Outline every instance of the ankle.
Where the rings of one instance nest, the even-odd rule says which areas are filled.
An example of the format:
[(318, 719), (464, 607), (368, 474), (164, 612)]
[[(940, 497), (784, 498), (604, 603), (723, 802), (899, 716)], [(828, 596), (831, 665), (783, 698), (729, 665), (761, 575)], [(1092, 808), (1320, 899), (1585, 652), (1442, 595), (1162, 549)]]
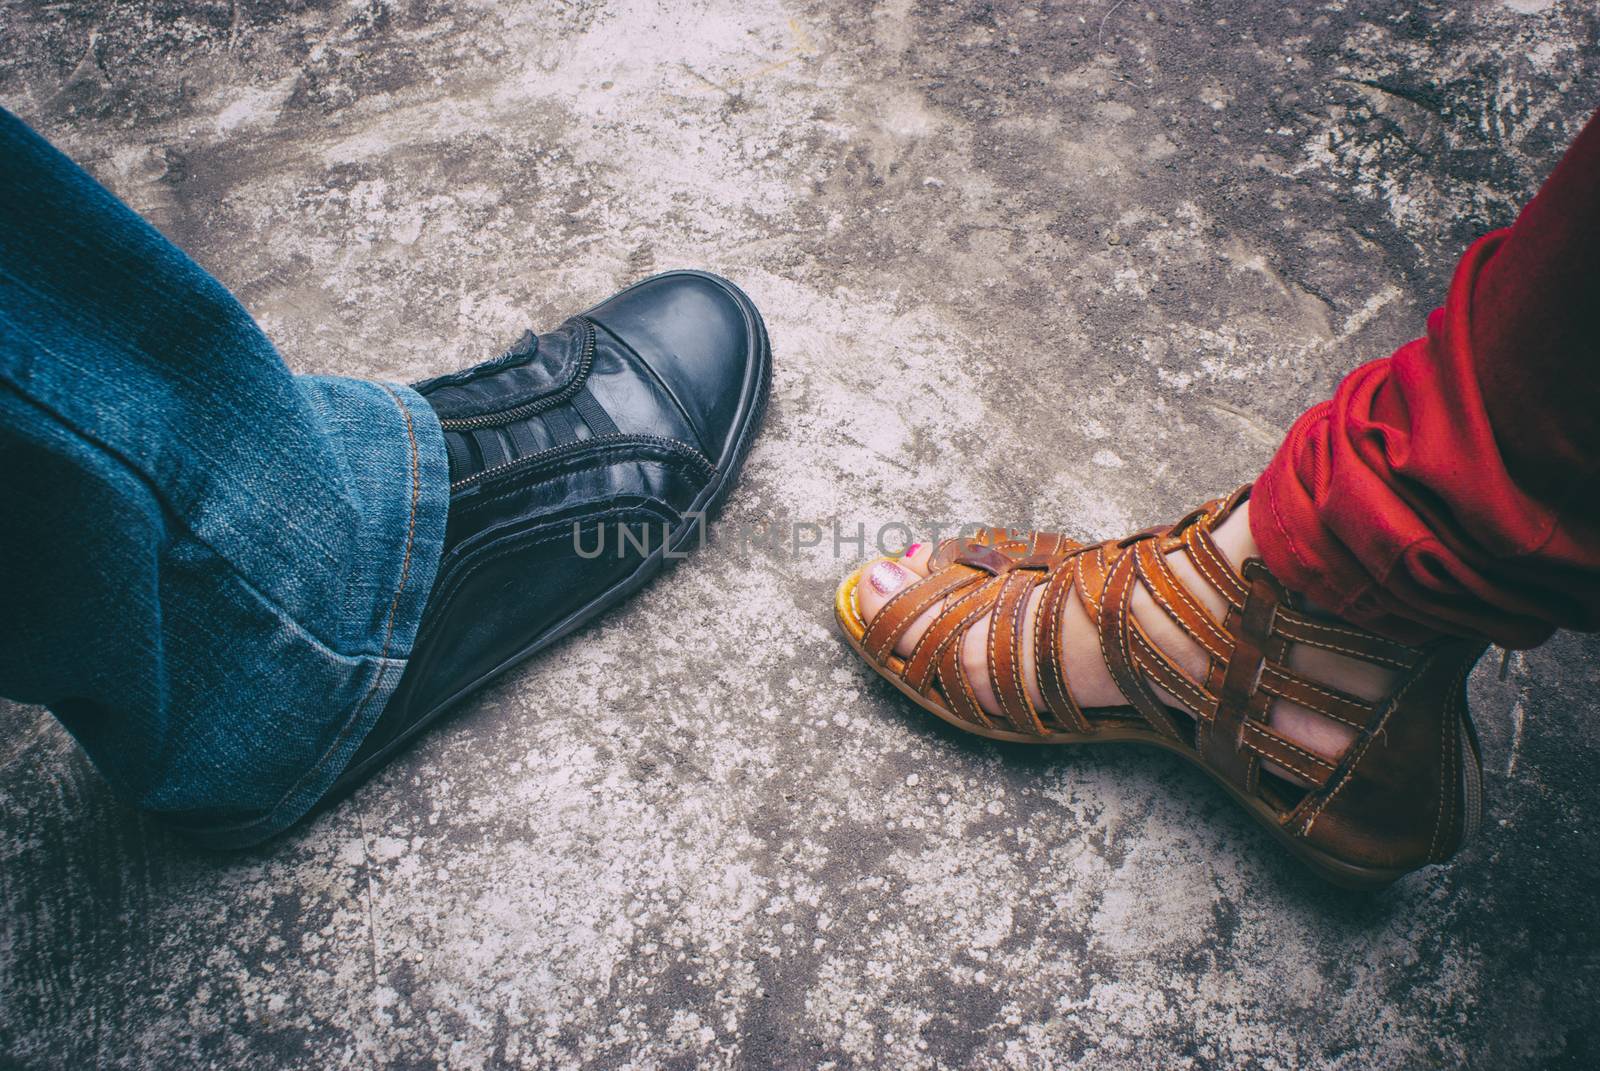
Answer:
[(1212, 531), (1212, 538), (1234, 570), (1242, 574), (1245, 561), (1260, 557), (1260, 551), (1250, 528), (1250, 501), (1246, 499)]

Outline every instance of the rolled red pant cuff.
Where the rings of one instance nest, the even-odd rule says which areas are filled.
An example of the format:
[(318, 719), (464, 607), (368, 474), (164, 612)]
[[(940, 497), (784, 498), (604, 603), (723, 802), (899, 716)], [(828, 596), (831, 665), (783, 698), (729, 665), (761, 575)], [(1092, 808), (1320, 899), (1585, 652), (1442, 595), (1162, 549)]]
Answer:
[(1479, 240), (1460, 261), (1445, 306), (1429, 316), (1427, 336), (1404, 345), (1389, 357), (1360, 366), (1342, 381), (1331, 400), (1315, 405), (1298, 419), (1251, 492), (1251, 530), (1266, 564), (1287, 586), (1347, 619), (1406, 643), (1421, 643), (1445, 634), (1475, 636), (1511, 647), (1534, 647), (1561, 625), (1587, 625), (1595, 584), (1595, 545), (1563, 527), (1563, 510), (1524, 492), (1508, 470), (1482, 398), (1471, 342), (1472, 285), (1505, 236), (1502, 230)]

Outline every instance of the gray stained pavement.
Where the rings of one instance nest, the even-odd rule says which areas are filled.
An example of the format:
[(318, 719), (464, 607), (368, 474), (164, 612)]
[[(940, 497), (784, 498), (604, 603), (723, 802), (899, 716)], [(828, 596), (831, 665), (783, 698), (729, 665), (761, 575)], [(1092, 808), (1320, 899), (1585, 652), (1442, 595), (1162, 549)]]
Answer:
[[(744, 284), (766, 312), (777, 354), (771, 416), (718, 531), (772, 524), (997, 521), (1102, 537), (1161, 521), (1253, 477), (1294, 417), (1355, 365), (1417, 335), (1467, 241), (1510, 220), (1600, 99), (1599, 12), (1587, 2), (858, 2), (844, 1), (0, 3), (0, 97), (232, 286), (297, 370), (410, 380), (472, 362), (655, 269), (704, 266)], [(119, 804), (43, 710), (0, 709), (0, 1062), (26, 1067), (1163, 1068), (1589, 1068), (1597, 1065), (1597, 642), (1568, 634), (1471, 680), (1490, 793), (1486, 833), (1457, 860), (1372, 897), (1334, 892), (1304, 873), (1200, 774), (1168, 756), (1121, 749), (1034, 752), (963, 738), (919, 713), (860, 667), (832, 631), (829, 596), (856, 549), (827, 540), (797, 553), (750, 551), (722, 538), (620, 609), (491, 686), (349, 802), (266, 848), (239, 856), (203, 855)]]

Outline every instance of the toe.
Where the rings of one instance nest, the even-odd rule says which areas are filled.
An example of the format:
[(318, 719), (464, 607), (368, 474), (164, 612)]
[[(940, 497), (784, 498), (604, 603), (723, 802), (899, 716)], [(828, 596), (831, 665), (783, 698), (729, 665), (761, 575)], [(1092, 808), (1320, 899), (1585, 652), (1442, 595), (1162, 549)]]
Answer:
[(867, 566), (857, 588), (857, 601), (863, 619), (869, 626), (891, 597), (918, 579), (917, 575), (900, 563), (889, 559), (882, 559)]
[[(881, 559), (866, 567), (856, 590), (857, 603), (863, 620), (870, 625), (882, 609), (895, 594), (922, 579), (922, 575), (916, 572), (902, 560)], [(902, 657), (909, 656), (917, 642), (936, 617), (943, 604), (939, 603), (926, 611), (906, 629), (895, 645), (895, 653)]]
[(909, 545), (900, 559), (900, 564), (922, 577), (929, 575), (929, 566), (934, 550), (933, 544), (929, 542), (920, 542)]

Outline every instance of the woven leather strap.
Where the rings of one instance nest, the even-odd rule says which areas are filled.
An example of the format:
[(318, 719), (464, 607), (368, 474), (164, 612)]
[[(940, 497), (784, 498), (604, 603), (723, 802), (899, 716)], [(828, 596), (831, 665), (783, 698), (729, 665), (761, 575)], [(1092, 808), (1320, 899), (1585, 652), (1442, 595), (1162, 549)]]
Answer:
[[(1119, 689), (1155, 732), (1193, 747), (1206, 764), (1243, 792), (1257, 791), (1262, 761), (1270, 761), (1316, 788), (1322, 788), (1338, 765), (1295, 744), (1272, 728), (1268, 719), (1271, 702), (1279, 697), (1358, 730), (1374, 723), (1378, 706), (1300, 675), (1286, 664), (1290, 643), (1305, 642), (1398, 670), (1417, 665), (1421, 652), (1346, 626), (1320, 622), (1291, 606), (1287, 594), (1259, 560), (1252, 559), (1236, 571), (1216, 544), (1211, 532), (1248, 496), (1248, 486), (1223, 499), (1209, 502), (1167, 529), (1153, 529), (1082, 552), (1075, 562), (1080, 594), (1096, 620), (1107, 666)], [(1203, 680), (1194, 680), (1153, 643), (1130, 609), (1137, 590), (1143, 590), (1160, 610), (1207, 654), (1208, 668)], [(1169, 555), (1183, 557), (1226, 606), (1224, 621), (1217, 622), (1171, 569)], [(1192, 716), (1192, 738), (1186, 719), (1174, 717), (1174, 705)]]
[[(896, 593), (876, 615), (862, 642), (876, 660), (899, 673), (909, 686), (927, 696), (938, 690), (953, 713), (973, 725), (1043, 738), (1060, 731), (1086, 733), (1095, 730), (1073, 698), (1060, 654), (1062, 627), (1072, 580), (1069, 562), (1080, 546), (1053, 532), (1016, 533), (983, 528), (973, 541), (945, 541), (932, 557), (930, 576)], [(978, 705), (961, 656), (962, 639), (977, 622), (987, 620), (986, 676), (1001, 710), (992, 716)], [(1031, 648), (1039, 663), (1045, 707), (1038, 706), (1031, 697), (1023, 671)], [(936, 607), (940, 608), (905, 658), (893, 654), (908, 630)], [(1032, 594), (1045, 588), (1030, 631), (1027, 612)]]
[[(1172, 526), (1148, 529), (1120, 540), (1082, 547), (1052, 533), (1017, 533), (987, 528), (973, 541), (945, 541), (933, 556), (930, 576), (893, 595), (866, 633), (865, 648), (919, 693), (932, 698), (936, 690), (956, 717), (975, 726), (1043, 740), (1061, 733), (1092, 735), (1112, 716), (1136, 715), (1155, 733), (1181, 747), (1192, 748), (1207, 765), (1244, 792), (1257, 791), (1262, 762), (1271, 762), (1316, 788), (1324, 787), (1338, 765), (1285, 739), (1267, 721), (1271, 703), (1279, 697), (1358, 730), (1373, 725), (1379, 709), (1372, 703), (1299, 675), (1286, 664), (1291, 643), (1303, 643), (1404, 671), (1418, 665), (1423, 652), (1344, 625), (1322, 621), (1291, 605), (1289, 596), (1257, 559), (1235, 571), (1211, 534), (1248, 494), (1248, 486), (1221, 500), (1206, 503)], [(1085, 711), (1074, 696), (1062, 652), (1065, 621), (1075, 595), (1097, 628), (1104, 663), (1132, 711)], [(1207, 654), (1204, 679), (1195, 680), (1153, 641), (1132, 610), (1140, 591)], [(978, 704), (962, 656), (963, 638), (980, 620), (988, 623), (984, 668), (998, 711), (989, 714)], [(1184, 558), (1227, 607), (1219, 622), (1170, 567), (1169, 556)], [(904, 659), (893, 653), (910, 627), (937, 607), (931, 623)], [(1037, 704), (1023, 672), (1030, 651), (1037, 665)]]

